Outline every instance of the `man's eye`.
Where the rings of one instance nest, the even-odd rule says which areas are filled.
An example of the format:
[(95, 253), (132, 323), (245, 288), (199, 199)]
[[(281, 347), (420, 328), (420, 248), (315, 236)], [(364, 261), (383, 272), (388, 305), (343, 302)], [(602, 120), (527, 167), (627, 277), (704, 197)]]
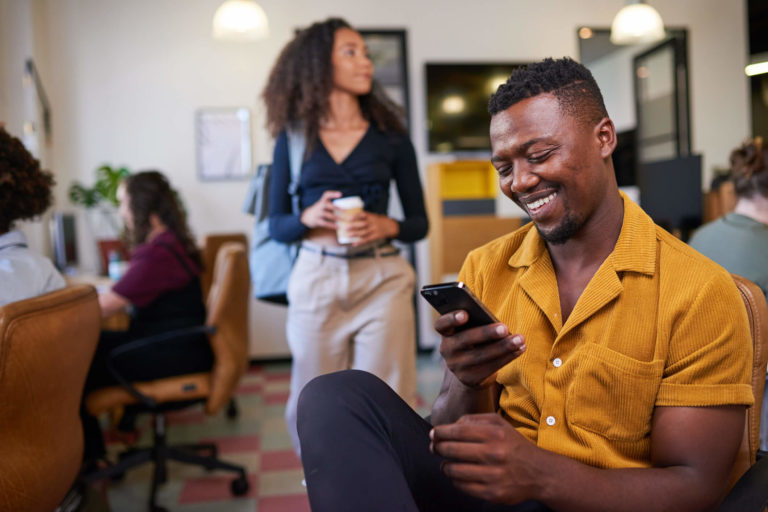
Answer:
[(530, 155), (529, 154), (528, 160), (532, 162), (539, 162), (545, 160), (551, 153), (550, 151), (547, 151), (543, 152), (537, 153)]

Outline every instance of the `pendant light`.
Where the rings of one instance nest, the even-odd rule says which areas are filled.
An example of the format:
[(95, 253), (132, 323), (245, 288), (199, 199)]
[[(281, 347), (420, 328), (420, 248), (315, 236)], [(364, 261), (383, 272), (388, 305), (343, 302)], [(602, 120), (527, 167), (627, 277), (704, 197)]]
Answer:
[(616, 45), (628, 45), (649, 43), (661, 40), (665, 37), (665, 32), (662, 18), (654, 8), (641, 1), (624, 6), (616, 15), (611, 26), (610, 42)]
[(269, 34), (268, 20), (263, 9), (254, 0), (225, 0), (214, 13), (212, 34), (215, 39), (245, 41), (253, 41), (267, 38)]

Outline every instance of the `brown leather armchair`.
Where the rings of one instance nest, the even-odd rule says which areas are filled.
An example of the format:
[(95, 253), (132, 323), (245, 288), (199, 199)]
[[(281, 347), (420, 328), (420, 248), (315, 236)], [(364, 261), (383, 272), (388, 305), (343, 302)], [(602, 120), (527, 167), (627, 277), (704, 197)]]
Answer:
[(156, 488), (166, 481), (166, 462), (170, 459), (202, 466), (208, 469), (222, 469), (238, 473), (239, 477), (232, 482), (232, 492), (238, 496), (248, 491), (245, 468), (218, 460), (215, 444), (169, 446), (165, 436), (165, 412), (204, 402), (206, 414), (215, 415), (230, 399), (248, 364), (247, 315), (249, 296), (249, 281), (241, 277), (248, 272), (245, 248), (242, 243), (228, 242), (220, 247), (213, 270), (212, 280), (207, 299), (207, 326), (179, 330), (131, 342), (115, 349), (110, 355), (111, 361), (117, 361), (121, 353), (150, 344), (170, 342), (175, 336), (201, 329), (207, 331), (214, 355), (212, 371), (165, 378), (147, 382), (131, 383), (122, 378), (113, 366), (110, 370), (121, 385), (98, 390), (88, 394), (85, 401), (88, 412), (97, 415), (134, 404), (154, 415), (154, 444), (150, 447), (128, 452), (117, 464), (85, 476), (84, 481), (89, 482), (122, 475), (126, 470), (149, 461), (155, 463), (148, 508), (154, 511), (164, 510), (155, 503)]
[(84, 383), (98, 341), (100, 329), (100, 311), (95, 289), (87, 285), (77, 285), (36, 297), (8, 304), (0, 308), (0, 437), (2, 444), (0, 471), (0, 511), (50, 512), (57, 507), (75, 481), (82, 462), (83, 436), (79, 412)]
[(736, 512), (763, 511), (768, 501), (768, 458), (764, 457), (757, 461), (757, 457), (760, 444), (760, 425), (761, 409), (766, 379), (766, 366), (768, 362), (768, 307), (763, 293), (757, 285), (742, 277), (731, 274), (743, 298), (748, 314), (753, 343), (752, 385), (755, 403), (752, 407), (748, 408), (744, 436), (731, 475), (730, 483), (733, 487), (718, 510), (722, 512)]
[[(210, 288), (216, 256), (220, 248), (224, 243), (231, 242), (235, 242), (242, 243), (244, 247), (248, 248), (248, 241), (245, 233), (213, 233), (205, 236), (201, 250), (202, 261), (204, 269), (200, 277), (203, 296), (207, 297)], [(246, 264), (246, 274), (241, 278), (250, 280), (250, 276), (247, 272), (248, 268)]]

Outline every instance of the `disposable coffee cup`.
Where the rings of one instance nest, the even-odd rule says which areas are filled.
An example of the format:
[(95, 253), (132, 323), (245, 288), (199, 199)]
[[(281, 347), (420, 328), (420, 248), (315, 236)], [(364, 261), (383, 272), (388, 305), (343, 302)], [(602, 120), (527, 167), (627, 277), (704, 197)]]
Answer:
[(340, 244), (350, 244), (356, 242), (357, 238), (349, 235), (348, 231), (350, 222), (355, 215), (363, 210), (363, 200), (358, 196), (349, 196), (333, 200), (332, 203), (338, 208), (342, 209), (337, 218), (337, 239)]

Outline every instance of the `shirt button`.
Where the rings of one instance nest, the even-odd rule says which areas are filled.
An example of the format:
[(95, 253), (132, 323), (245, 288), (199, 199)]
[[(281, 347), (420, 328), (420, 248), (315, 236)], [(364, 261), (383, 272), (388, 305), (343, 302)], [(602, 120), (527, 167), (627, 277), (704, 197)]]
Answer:
[(559, 358), (555, 358), (553, 361), (553, 363), (554, 367), (559, 368), (562, 364), (562, 360)]
[(546, 423), (550, 426), (554, 426), (556, 422), (555, 418), (552, 416), (548, 416), (546, 419)]

